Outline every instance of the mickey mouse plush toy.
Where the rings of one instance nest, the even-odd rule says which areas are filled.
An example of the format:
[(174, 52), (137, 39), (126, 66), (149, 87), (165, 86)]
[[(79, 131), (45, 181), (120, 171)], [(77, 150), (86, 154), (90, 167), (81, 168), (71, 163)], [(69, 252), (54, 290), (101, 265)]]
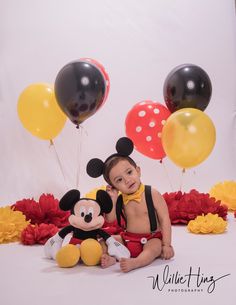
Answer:
[[(117, 241), (107, 233), (101, 229), (104, 223), (103, 213), (109, 213), (112, 209), (112, 201), (108, 193), (103, 190), (98, 190), (95, 200), (87, 198), (80, 198), (80, 192), (74, 189), (67, 192), (62, 198), (59, 203), (60, 208), (65, 211), (71, 211), (71, 214), (68, 219), (70, 225), (65, 227), (47, 241), (44, 247), (46, 257), (48, 258), (55, 259), (60, 267), (71, 267), (77, 264), (80, 258), (80, 257), (86, 265), (95, 265), (99, 263), (102, 253), (102, 246), (97, 242), (98, 238), (102, 238), (106, 243), (109, 255), (114, 256), (118, 260), (123, 257), (130, 257), (129, 250), (123, 245)], [(68, 245), (62, 246), (64, 238), (70, 233), (72, 233), (72, 237)]]

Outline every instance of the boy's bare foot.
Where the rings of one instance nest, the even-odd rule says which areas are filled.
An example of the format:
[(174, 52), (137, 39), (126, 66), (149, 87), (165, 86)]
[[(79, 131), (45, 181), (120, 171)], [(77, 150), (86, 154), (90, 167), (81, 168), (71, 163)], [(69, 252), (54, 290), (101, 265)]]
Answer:
[(139, 267), (137, 264), (136, 259), (134, 258), (121, 258), (120, 263), (120, 269), (124, 272), (128, 272)]
[(103, 254), (101, 258), (101, 266), (102, 268), (106, 268), (115, 264), (116, 262), (116, 258), (108, 255), (109, 254)]

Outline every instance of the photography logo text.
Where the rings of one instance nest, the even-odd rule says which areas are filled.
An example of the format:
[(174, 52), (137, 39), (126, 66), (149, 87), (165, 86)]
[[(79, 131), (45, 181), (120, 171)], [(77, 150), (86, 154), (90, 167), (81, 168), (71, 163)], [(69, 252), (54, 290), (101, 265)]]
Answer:
[(153, 290), (161, 291), (174, 292), (202, 292), (213, 293), (220, 285), (223, 280), (231, 274), (226, 274), (216, 275), (208, 274), (201, 269), (201, 267), (197, 267), (195, 268), (191, 266), (188, 268), (186, 272), (181, 272), (178, 270), (172, 271), (168, 265), (166, 265), (163, 270), (155, 275), (152, 275), (147, 277), (151, 282), (151, 286)]

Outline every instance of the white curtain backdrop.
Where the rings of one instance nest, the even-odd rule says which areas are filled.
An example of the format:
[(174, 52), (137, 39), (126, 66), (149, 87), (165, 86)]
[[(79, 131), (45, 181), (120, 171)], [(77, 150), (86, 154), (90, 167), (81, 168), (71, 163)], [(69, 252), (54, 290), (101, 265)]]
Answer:
[[(206, 192), (217, 182), (235, 179), (236, 161), (236, 35), (234, 0), (145, 0), (96, 1), (90, 0), (30, 0), (0, 0), (0, 35), (1, 39), (0, 74), (0, 206), (11, 204), (20, 199), (32, 197), (36, 199), (43, 193), (52, 193), (58, 198), (69, 188), (77, 187), (77, 173), (79, 169), (79, 189), (84, 193), (104, 183), (102, 179), (93, 179), (87, 176), (85, 169), (89, 159), (95, 157), (104, 159), (113, 152), (118, 138), (125, 135), (125, 117), (134, 104), (145, 99), (155, 100), (164, 104), (163, 93), (163, 84), (167, 75), (175, 66), (185, 63), (195, 64), (203, 68), (211, 78), (213, 90), (211, 101), (205, 112), (214, 122), (217, 133), (216, 145), (210, 156), (201, 165), (189, 170), (182, 176), (181, 169), (165, 158), (165, 166), (136, 152), (132, 156), (142, 168), (143, 183), (154, 185), (161, 193), (179, 189), (181, 184), (184, 191), (188, 191), (193, 188)], [(34, 137), (21, 125), (16, 111), (18, 98), (23, 89), (33, 83), (45, 82), (53, 84), (58, 71), (67, 63), (83, 57), (94, 58), (102, 63), (110, 76), (111, 88), (108, 99), (102, 108), (84, 123), (82, 137), (72, 123), (68, 120), (64, 129), (55, 140), (55, 146), (67, 180), (63, 178), (54, 150), (49, 147), (49, 143)], [(81, 145), (81, 153), (78, 157), (78, 146)]]

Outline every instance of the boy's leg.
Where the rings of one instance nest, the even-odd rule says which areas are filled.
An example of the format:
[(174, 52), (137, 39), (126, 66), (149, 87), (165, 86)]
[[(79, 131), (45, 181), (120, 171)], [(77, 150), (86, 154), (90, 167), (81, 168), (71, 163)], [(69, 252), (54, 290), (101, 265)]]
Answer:
[(148, 265), (161, 255), (162, 248), (162, 244), (161, 240), (157, 238), (153, 238), (153, 239), (148, 240), (146, 244), (144, 245), (143, 250), (137, 257), (133, 258), (125, 259), (121, 259), (120, 263), (120, 267), (123, 272), (127, 272), (132, 270), (138, 268)]

